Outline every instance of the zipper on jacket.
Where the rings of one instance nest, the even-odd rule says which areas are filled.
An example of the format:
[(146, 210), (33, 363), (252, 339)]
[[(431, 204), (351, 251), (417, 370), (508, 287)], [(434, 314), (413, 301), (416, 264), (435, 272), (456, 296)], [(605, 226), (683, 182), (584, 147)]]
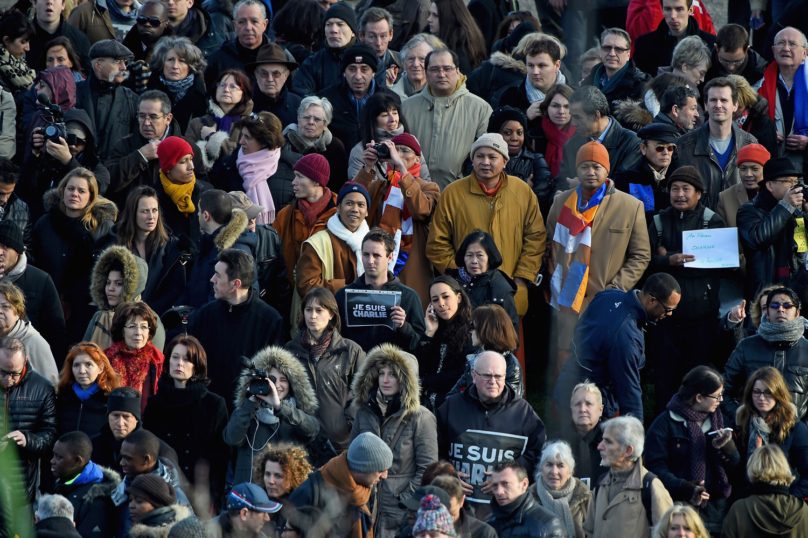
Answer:
[(78, 419), (77, 424), (76, 430), (80, 430), (81, 418), (82, 418), (83, 410), (83, 402), (80, 402), (80, 410)]

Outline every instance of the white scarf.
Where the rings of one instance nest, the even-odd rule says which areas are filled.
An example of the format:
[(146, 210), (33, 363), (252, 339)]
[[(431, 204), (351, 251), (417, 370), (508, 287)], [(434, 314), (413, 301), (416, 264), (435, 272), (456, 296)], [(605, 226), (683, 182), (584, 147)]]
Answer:
[(342, 223), (339, 218), (338, 213), (336, 213), (327, 221), (327, 229), (340, 239), (345, 242), (354, 253), (356, 258), (357, 276), (362, 276), (364, 272), (362, 261), (362, 254), (361, 249), (362, 241), (369, 230), (366, 220), (363, 220), (358, 229), (354, 232), (349, 231)]

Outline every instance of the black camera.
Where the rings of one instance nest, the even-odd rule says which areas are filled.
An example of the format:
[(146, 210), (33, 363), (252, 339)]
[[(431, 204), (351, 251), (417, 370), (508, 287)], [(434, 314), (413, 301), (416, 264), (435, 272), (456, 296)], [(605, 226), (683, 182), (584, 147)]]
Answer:
[(60, 137), (67, 140), (67, 134), (63, 111), (59, 105), (51, 103), (48, 97), (43, 94), (39, 94), (37, 98), (39, 108), (48, 112), (51, 117), (42, 116), (48, 124), (42, 132), (46, 140), (50, 140), (54, 142), (58, 142)]
[[(247, 393), (247, 397), (254, 395), (260, 395), (264, 396), (268, 395), (270, 391), (269, 382), (270, 377), (265, 370), (256, 368), (252, 360), (244, 356), (240, 358), (242, 365), (250, 371), (241, 375), (251, 377)], [(273, 378), (273, 384), (275, 381)]]
[(389, 159), (391, 155), (389, 145), (378, 143), (373, 146), (373, 150), (376, 150), (379, 159)]
[(64, 123), (55, 123), (45, 127), (43, 134), (46, 139), (58, 143), (60, 138), (67, 140), (67, 135), (66, 128)]

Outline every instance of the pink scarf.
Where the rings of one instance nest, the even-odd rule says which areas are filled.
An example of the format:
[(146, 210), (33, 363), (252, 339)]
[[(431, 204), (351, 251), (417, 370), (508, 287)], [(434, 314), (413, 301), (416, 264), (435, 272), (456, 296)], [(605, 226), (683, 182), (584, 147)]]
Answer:
[(276, 173), (281, 152), (280, 148), (272, 150), (266, 149), (245, 155), (241, 147), (238, 153), (237, 164), (239, 172), (243, 180), (243, 186), (247, 195), (253, 203), (266, 208), (257, 215), (257, 222), (263, 224), (272, 224), (275, 218), (275, 207), (271, 193), (267, 184), (267, 180)]

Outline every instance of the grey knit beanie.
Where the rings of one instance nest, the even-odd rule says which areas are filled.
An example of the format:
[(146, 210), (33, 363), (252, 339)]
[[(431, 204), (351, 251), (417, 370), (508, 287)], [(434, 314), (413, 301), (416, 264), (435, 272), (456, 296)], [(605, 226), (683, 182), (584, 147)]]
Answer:
[(171, 529), (168, 534), (168, 538), (207, 538), (207, 529), (205, 523), (199, 518), (191, 516), (176, 523)]
[(495, 133), (487, 133), (482, 135), (473, 143), (470, 154), (470, 158), (473, 159), (474, 152), (479, 148), (484, 147), (491, 148), (500, 153), (504, 157), (505, 161), (509, 161), (508, 147), (502, 135), (497, 132)]
[(365, 432), (356, 437), (349, 447), (347, 455), (347, 461), (349, 469), (353, 471), (365, 473), (383, 472), (391, 467), (393, 462), (393, 455), (391, 449), (377, 436), (369, 432)]

